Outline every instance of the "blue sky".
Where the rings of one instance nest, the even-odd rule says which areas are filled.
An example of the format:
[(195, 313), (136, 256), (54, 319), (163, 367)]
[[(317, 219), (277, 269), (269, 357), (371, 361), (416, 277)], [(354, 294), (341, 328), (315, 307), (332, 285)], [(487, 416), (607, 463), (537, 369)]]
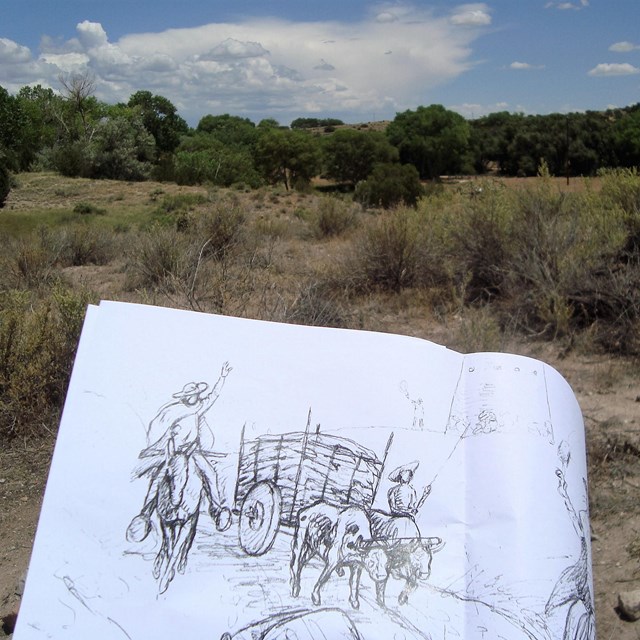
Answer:
[(337, 117), (349, 122), (390, 119), (398, 112), (437, 102), (470, 118), (497, 111), (540, 113), (597, 110), (640, 103), (640, 0), (495, 0), (481, 3), (329, 1), (259, 0), (173, 0), (0, 0), (0, 84), (12, 93), (27, 84), (41, 84), (59, 90), (59, 75), (88, 72), (95, 76), (97, 97), (108, 102), (126, 101), (132, 93), (143, 88), (169, 98), (192, 126), (204, 115), (228, 113), (258, 120), (270, 116), (287, 125), (295, 117)]

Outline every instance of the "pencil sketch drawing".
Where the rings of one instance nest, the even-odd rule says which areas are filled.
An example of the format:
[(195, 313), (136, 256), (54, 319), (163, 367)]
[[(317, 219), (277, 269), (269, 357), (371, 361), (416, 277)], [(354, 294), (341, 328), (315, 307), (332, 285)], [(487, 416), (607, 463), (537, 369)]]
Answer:
[(431, 491), (431, 485), (425, 486), (419, 499), (417, 493), (411, 483), (415, 473), (419, 465), (419, 461), (414, 461), (397, 468), (389, 474), (389, 480), (394, 483), (394, 486), (388, 490), (387, 497), (390, 510), (393, 515), (415, 517), (429, 495)]
[(363, 640), (355, 624), (344, 611), (337, 608), (322, 608), (313, 610), (302, 609), (285, 611), (275, 614), (241, 629), (232, 634), (228, 632), (224, 633), (220, 640), (284, 640), (288, 639), (305, 640), (320, 640), (324, 639), (339, 640)]
[(223, 502), (215, 462), (211, 452), (215, 439), (205, 417), (220, 395), (225, 381), (231, 370), (230, 364), (224, 363), (217, 383), (211, 388), (204, 382), (186, 384), (182, 390), (173, 394), (173, 400), (164, 405), (150, 422), (147, 431), (147, 447), (140, 452), (139, 457), (143, 461), (134, 472), (134, 478), (148, 478), (148, 490), (139, 514), (133, 518), (126, 532), (127, 540), (138, 543), (146, 539), (152, 528), (152, 516), (156, 516), (163, 540), (154, 562), (153, 575), (158, 580), (160, 593), (165, 592), (177, 573), (184, 573), (190, 549), (193, 543), (203, 500), (207, 501), (209, 514), (220, 531), (225, 530), (231, 525), (231, 511)]
[(319, 424), (312, 432), (310, 411), (305, 430), (275, 435), (267, 434), (247, 441), (242, 431), (235, 497), (236, 509), (239, 513), (239, 544), (248, 555), (262, 555), (271, 548), (281, 525), (295, 527), (298, 523), (298, 514), (302, 509), (323, 502), (336, 507), (350, 507), (371, 508), (382, 476), (382, 470), (393, 436), (389, 438), (382, 461), (370, 450), (348, 438), (321, 433)]
[[(521, 415), (516, 407), (501, 402), (499, 385), (486, 381), (473, 366), (462, 370), (478, 378), (459, 387), (477, 386), (480, 390), (471, 403), (457, 388), (437, 431), (424, 430), (422, 398), (412, 399), (404, 379), (400, 389), (413, 406), (413, 423), (386, 427), (372, 438), (375, 428), (364, 426), (362, 430), (323, 432), (320, 424), (312, 425), (310, 408), (304, 427), (275, 433), (266, 425), (241, 426), (237, 448), (230, 452), (215, 451), (215, 437), (206, 417), (218, 399), (232, 368), (225, 362), (215, 384), (189, 382), (159, 409), (146, 428), (146, 439), (132, 481), (146, 481), (146, 494), (138, 514), (130, 521), (125, 537), (135, 547), (155, 531), (157, 538), (151, 572), (161, 594), (166, 593), (177, 574), (212, 573), (237, 595), (240, 618), (231, 619), (221, 640), (280, 640), (286, 638), (323, 640), (329, 627), (333, 638), (365, 640), (379, 619), (407, 640), (429, 640), (435, 636), (436, 618), (446, 637), (464, 637), (467, 624), (486, 637), (555, 640), (561, 626), (563, 640), (593, 640), (594, 631), (586, 510), (576, 511), (566, 478), (571, 458), (570, 446), (564, 442), (555, 450), (550, 410), (544, 407), (535, 415)], [(542, 595), (532, 605), (523, 582), (511, 582), (482, 555), (456, 559), (464, 569), (458, 577), (439, 570), (452, 546), (445, 526), (428, 518), (440, 477), (456, 478), (453, 467), (467, 454), (463, 447), (509, 439), (518, 428), (549, 453), (550, 474), (555, 469), (561, 501), (556, 510), (567, 513), (580, 549), (561, 572), (549, 571)], [(407, 455), (407, 433), (420, 429), (436, 453), (429, 462)], [(537, 371), (516, 371), (519, 380), (544, 394), (547, 384)], [(468, 604), (474, 610), (474, 623), (458, 617)], [(268, 588), (255, 583), (256, 570), (268, 581)], [(437, 606), (424, 606), (430, 595), (438, 595)], [(506, 369), (494, 368), (492, 376), (508, 375)], [(491, 627), (502, 630), (491, 636)]]
[(371, 546), (372, 538), (369, 521), (363, 508), (354, 507), (338, 508), (323, 502), (300, 510), (291, 553), (291, 578), (292, 596), (297, 597), (300, 593), (300, 583), (301, 571), (311, 558), (318, 556), (324, 561), (324, 565), (311, 594), (312, 604), (321, 605), (321, 589), (335, 570), (339, 575), (343, 575), (344, 567), (348, 567), (350, 571), (350, 589), (349, 602), (354, 609), (359, 609), (359, 588), (361, 572), (364, 566), (374, 583), (379, 584), (386, 580), (386, 555), (382, 549)]
[(415, 398), (410, 395), (407, 380), (402, 380), (399, 386), (400, 390), (405, 397), (411, 404), (413, 408), (413, 418), (412, 427), (415, 429), (424, 429), (424, 405), (422, 397)]
[(589, 566), (587, 490), (586, 478), (582, 479), (584, 489), (583, 496), (585, 508), (577, 512), (571, 499), (565, 475), (570, 462), (570, 451), (563, 441), (558, 448), (558, 457), (562, 466), (555, 471), (558, 481), (558, 491), (564, 502), (566, 510), (580, 544), (580, 554), (576, 562), (569, 566), (561, 573), (545, 606), (545, 612), (548, 617), (558, 610), (566, 610), (566, 620), (563, 640), (589, 640), (595, 632), (595, 623), (594, 604), (590, 585)]

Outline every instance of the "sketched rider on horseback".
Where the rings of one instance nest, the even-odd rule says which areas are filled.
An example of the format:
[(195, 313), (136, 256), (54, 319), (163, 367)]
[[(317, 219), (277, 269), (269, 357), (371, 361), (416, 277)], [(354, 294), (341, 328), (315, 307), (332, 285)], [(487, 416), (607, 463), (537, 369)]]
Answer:
[(127, 530), (127, 539), (133, 542), (139, 542), (146, 538), (151, 529), (151, 517), (156, 511), (163, 531), (163, 546), (159, 553), (156, 563), (161, 565), (174, 550), (165, 547), (177, 545), (182, 529), (188, 520), (190, 539), (181, 542), (183, 548), (181, 552), (183, 569), (195, 529), (201, 498), (206, 495), (209, 505), (209, 513), (220, 532), (228, 529), (231, 523), (231, 510), (224, 505), (224, 498), (221, 494), (215, 464), (205, 455), (213, 450), (214, 436), (204, 417), (219, 397), (231, 368), (227, 362), (222, 367), (219, 379), (211, 390), (206, 382), (190, 382), (173, 395), (173, 400), (162, 406), (147, 428), (147, 447), (140, 452), (139, 457), (142, 461), (135, 473), (135, 477), (149, 476), (149, 486), (141, 511), (131, 522)]

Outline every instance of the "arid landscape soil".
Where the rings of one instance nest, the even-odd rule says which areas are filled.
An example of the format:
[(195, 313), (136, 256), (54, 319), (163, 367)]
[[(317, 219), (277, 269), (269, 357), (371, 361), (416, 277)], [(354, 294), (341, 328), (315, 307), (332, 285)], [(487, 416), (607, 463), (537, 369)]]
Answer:
[[(552, 342), (515, 334), (501, 341), (501, 349), (538, 358), (555, 367), (569, 381), (581, 406), (586, 426), (597, 628), (600, 640), (631, 640), (640, 638), (640, 622), (625, 620), (618, 610), (618, 594), (640, 589), (640, 365), (635, 359), (588, 352), (567, 346), (562, 340)], [(55, 438), (55, 429), (50, 427), (48, 435), (37, 440), (15, 440), (0, 450), (0, 614), (6, 621), (0, 636), (9, 634), (12, 614), (18, 613), (21, 592), (28, 565)], [(398, 333), (424, 338), (462, 351), (467, 350), (465, 317), (454, 313), (445, 317), (431, 312), (425, 302), (417, 303), (408, 290), (400, 294), (373, 296), (361, 302), (359, 326), (364, 329)], [(92, 184), (89, 192), (81, 181), (69, 181), (55, 188), (55, 179), (50, 176), (48, 182), (24, 178), (20, 187), (13, 190), (0, 217), (34, 209), (71, 210), (76, 203), (89, 200), (98, 206), (138, 198), (140, 203), (148, 203), (159, 192), (184, 192), (182, 188), (154, 183), (120, 184), (107, 181)], [(68, 267), (62, 275), (70, 281), (91, 289), (98, 298), (140, 299), (138, 292), (122, 289), (122, 265), (116, 261), (108, 264)], [(310, 205), (308, 196), (282, 194), (269, 200), (260, 215), (280, 215)], [(330, 240), (328, 245), (318, 243), (307, 249), (314, 254), (328, 252), (341, 240)], [(291, 246), (282, 252), (283, 259), (294, 260), (301, 250)], [(171, 303), (165, 300), (146, 298), (146, 302)]]

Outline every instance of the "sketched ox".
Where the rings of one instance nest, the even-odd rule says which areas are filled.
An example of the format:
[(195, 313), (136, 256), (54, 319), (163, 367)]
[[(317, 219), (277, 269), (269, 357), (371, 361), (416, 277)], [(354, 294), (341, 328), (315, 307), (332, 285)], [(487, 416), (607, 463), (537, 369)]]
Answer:
[(350, 570), (350, 593), (349, 602), (354, 609), (359, 609), (359, 585), (363, 566), (375, 582), (384, 582), (387, 576), (386, 567), (387, 557), (382, 549), (375, 547), (365, 548), (365, 541), (370, 540), (371, 536), (369, 521), (364, 510), (354, 507), (338, 508), (323, 502), (319, 502), (309, 507), (300, 510), (292, 547), (291, 564), (291, 589), (293, 597), (298, 597), (300, 590), (300, 580), (303, 567), (316, 555), (324, 561), (324, 566), (312, 592), (312, 601), (316, 606), (321, 604), (320, 590), (335, 570), (342, 577), (346, 565)]
[(409, 596), (417, 587), (420, 581), (427, 580), (431, 572), (432, 555), (445, 545), (440, 538), (422, 538), (418, 527), (413, 518), (406, 516), (398, 516), (375, 510), (368, 513), (373, 541), (361, 543), (366, 548), (373, 548), (377, 546), (385, 550), (388, 559), (387, 566), (387, 575), (384, 580), (376, 583), (376, 598), (379, 606), (385, 606), (385, 593), (386, 583), (389, 576), (404, 581), (404, 586), (398, 598), (399, 605), (407, 604)]

